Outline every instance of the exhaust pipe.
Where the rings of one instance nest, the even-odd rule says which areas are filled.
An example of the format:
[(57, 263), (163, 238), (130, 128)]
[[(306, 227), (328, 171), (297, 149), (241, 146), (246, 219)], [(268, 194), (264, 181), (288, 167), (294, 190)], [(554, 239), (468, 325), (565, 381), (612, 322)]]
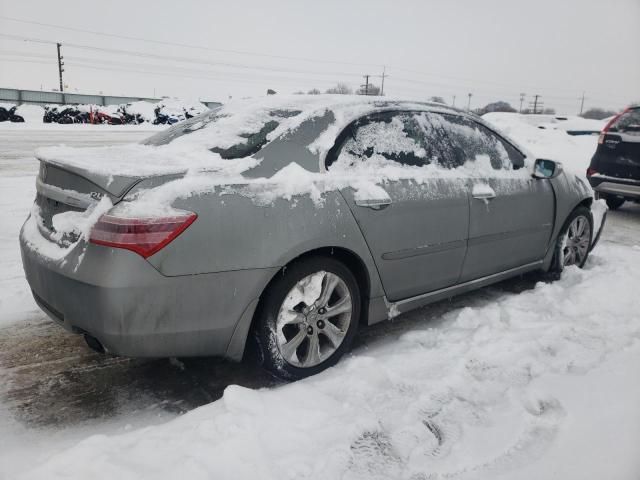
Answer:
[(89, 348), (98, 353), (105, 353), (105, 349), (98, 339), (86, 333), (83, 335), (85, 341)]

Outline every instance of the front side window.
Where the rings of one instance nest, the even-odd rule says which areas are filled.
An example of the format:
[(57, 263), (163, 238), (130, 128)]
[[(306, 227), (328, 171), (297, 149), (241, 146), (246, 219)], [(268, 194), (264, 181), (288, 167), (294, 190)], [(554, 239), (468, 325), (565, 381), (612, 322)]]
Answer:
[(444, 130), (449, 138), (449, 145), (458, 165), (463, 165), (468, 162), (488, 162), (494, 170), (518, 169), (524, 166), (524, 155), (512, 145), (482, 125), (462, 116), (451, 114), (432, 114), (432, 121), (435, 128)]
[(431, 126), (426, 113), (395, 112), (372, 115), (362, 119), (347, 127), (337, 142), (337, 151), (329, 152), (327, 159), (327, 169), (337, 160), (344, 167), (355, 166), (365, 162), (391, 165), (395, 163), (403, 166), (420, 167), (432, 164), (446, 164)]

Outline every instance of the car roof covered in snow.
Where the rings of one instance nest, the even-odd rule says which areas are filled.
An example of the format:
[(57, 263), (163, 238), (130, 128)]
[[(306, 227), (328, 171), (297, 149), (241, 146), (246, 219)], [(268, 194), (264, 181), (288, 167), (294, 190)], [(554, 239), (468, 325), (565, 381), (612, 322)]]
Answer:
[[(179, 123), (139, 144), (98, 147), (73, 148), (64, 146), (42, 148), (36, 151), (36, 156), (41, 160), (84, 172), (100, 173), (111, 176), (146, 176), (178, 173), (190, 170), (205, 170), (236, 174), (253, 170), (251, 176), (272, 174), (282, 165), (272, 165), (272, 159), (287, 150), (289, 159), (293, 156), (299, 164), (312, 171), (319, 171), (319, 161), (333, 145), (339, 132), (353, 120), (372, 112), (398, 109), (407, 110), (429, 110), (453, 113), (458, 111), (443, 104), (411, 101), (381, 97), (350, 95), (300, 95), (278, 96), (274, 95), (260, 98), (235, 100), (184, 122)], [(254, 151), (250, 148), (258, 144), (267, 146)], [(254, 168), (262, 163), (263, 168)]]

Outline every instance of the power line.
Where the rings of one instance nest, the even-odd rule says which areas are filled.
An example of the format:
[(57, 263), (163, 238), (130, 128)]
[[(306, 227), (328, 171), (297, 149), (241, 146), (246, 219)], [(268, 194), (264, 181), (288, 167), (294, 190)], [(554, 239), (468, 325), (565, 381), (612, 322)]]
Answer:
[(284, 68), (263, 66), (252, 65), (230, 62), (209, 61), (201, 58), (185, 57), (153, 54), (151, 53), (92, 46), (66, 42), (65, 47), (119, 54), (122, 55), (143, 58), (150, 58), (162, 60), (169, 60), (181, 63), (194, 63), (200, 65), (222, 66), (243, 69), (269, 71), (288, 73), (309, 74), (313, 74), (327, 76), (342, 77), (346, 76), (359, 77), (362, 75), (351, 72), (336, 72), (318, 71), (300, 70)]
[[(119, 39), (144, 42), (158, 45), (171, 46), (223, 53), (278, 59), (330, 64), (345, 65), (364, 67), (380, 67), (380, 64), (351, 62), (304, 57), (268, 54), (243, 50), (213, 48), (207, 46), (183, 43), (110, 33), (36, 21), (1, 15), (0, 19), (26, 24), (35, 25), (80, 33)], [(474, 87), (479, 83), (485, 83), (500, 86), (512, 86), (504, 82), (497, 82), (493, 80), (473, 79), (466, 77), (429, 73), (400, 66), (390, 66), (390, 68), (419, 75), (438, 78), (459, 80), (472, 83)], [(570, 89), (563, 89), (526, 85), (520, 87), (533, 88), (540, 90), (549, 90), (570, 92)], [(31, 39), (30, 41), (36, 41), (44, 43), (57, 43), (55, 42)], [(552, 96), (545, 94), (546, 98), (553, 98)], [(566, 99), (575, 97), (555, 97)], [(11, 36), (4, 33), (3, 36)]]
[(38, 53), (28, 52), (24, 52), (12, 50), (4, 50), (0, 49), (0, 54), (11, 56), (17, 56), (21, 58), (25, 57), (36, 58), (50, 59), (52, 56)]
[(376, 64), (348, 62), (304, 57), (277, 55), (241, 50), (215, 48), (199, 45), (174, 42), (124, 35), (103, 32), (53, 24), (28, 20), (5, 16), (0, 16), (0, 19), (58, 29), (112, 38), (117, 38), (132, 41), (138, 41), (160, 45), (203, 50), (224, 53), (271, 58), (278, 59), (301, 61), (316, 63), (338, 64), (343, 65), (375, 67), (379, 67), (382, 65)]
[(16, 40), (19, 40), (33, 43), (52, 44), (56, 44), (56, 42), (52, 41), (34, 38), (26, 37), (18, 35), (8, 34), (4, 33), (0, 33), (0, 36)]
[[(126, 50), (65, 42), (66, 47), (77, 48), (114, 54), (174, 61), (181, 63), (196, 63), (200, 65), (204, 64), (249, 70), (255, 70), (279, 72), (297, 74), (306, 74), (341, 77), (360, 77), (360, 73), (346, 72), (335, 72), (300, 70), (260, 65), (252, 65), (229, 62), (211, 61), (200, 58), (170, 56), (130, 50)], [(395, 81), (445, 87), (449, 89), (456, 87), (466, 89), (470, 87), (477, 91), (477, 83), (490, 83), (506, 85), (501, 83), (467, 79), (444, 75), (430, 74), (402, 67), (393, 67), (399, 70), (409, 71), (420, 75), (447, 78), (457, 78), (465, 82), (455, 84), (403, 78), (394, 76)], [(42, 39), (10, 34), (0, 33), (0, 36), (11, 39), (44, 44), (57, 44), (57, 42)], [(206, 47), (168, 42), (149, 40), (152, 43), (159, 43), (215, 51), (220, 51), (223, 49), (213, 49)], [(500, 91), (482, 90), (484, 94), (504, 97), (505, 95), (515, 97), (515, 93)], [(119, 36), (102, 32), (93, 32), (81, 29), (72, 29), (84, 33), (102, 33), (106, 36), (113, 36), (144, 41), (148, 40), (136, 37)], [(544, 95), (548, 98), (555, 99), (555, 103), (561, 103), (556, 100), (570, 100), (575, 101), (575, 96), (564, 96)], [(324, 61), (298, 57), (270, 56), (289, 59), (320, 62)], [(614, 101), (625, 103), (629, 100), (609, 97), (609, 100), (599, 100), (600, 104)], [(332, 63), (347, 65), (359, 65), (355, 63), (326, 61)], [(58, 28), (57, 26), (42, 23), (42, 25)], [(225, 50), (225, 52), (231, 53), (240, 51)], [(5, 19), (16, 20), (9, 17), (0, 17)], [(384, 78), (389, 76), (383, 71)], [(259, 56), (268, 56), (270, 55), (255, 54)], [(33, 22), (23, 21), (29, 24)], [(42, 22), (35, 22), (36, 25)], [(252, 52), (243, 52), (249, 54)]]
[[(359, 73), (345, 72), (336, 72), (301, 70), (260, 65), (250, 65), (241, 63), (212, 61), (200, 58), (162, 55), (145, 52), (93, 46), (76, 43), (64, 43), (65, 47), (75, 48), (140, 58), (147, 58), (180, 63), (194, 63), (200, 65), (218, 66), (238, 69), (301, 75), (311, 75), (339, 77), (361, 77)], [(500, 98), (517, 98), (516, 94), (511, 92), (484, 90), (477, 90), (474, 80), (466, 84), (444, 83), (398, 77), (394, 77), (395, 81), (402, 83), (409, 83), (439, 87), (442, 91), (442, 86), (449, 92), (455, 93), (455, 89), (466, 89), (471, 86), (478, 95), (487, 97), (494, 96)], [(42, 39), (4, 33), (0, 33), (0, 36), (10, 39), (57, 46), (57, 42)], [(570, 101), (575, 106), (575, 97), (544, 95), (548, 98), (555, 99), (554, 104), (569, 105)], [(592, 101), (605, 104), (610, 102), (614, 99), (600, 100), (592, 98)], [(384, 67), (382, 75), (376, 75), (384, 80), (388, 76)], [(36, 58), (36, 54), (24, 52), (24, 55)], [(400, 90), (413, 90), (403, 85)], [(621, 103), (626, 103), (628, 100), (616, 99)], [(105, 64), (109, 60), (99, 60)], [(292, 79), (297, 82), (302, 79)], [(180, 67), (171, 67), (175, 69)], [(252, 73), (253, 77), (257, 75)], [(322, 79), (320, 82), (325, 83)]]
[[(94, 65), (87, 63), (70, 63), (69, 66), (73, 68), (81, 68), (105, 71), (117, 71), (131, 73), (140, 73), (150, 75), (198, 79), (217, 82), (225, 80), (219, 76), (207, 76), (178, 72), (141, 70), (133, 68), (107, 67), (98, 64)], [(299, 82), (316, 83), (324, 83), (327, 87), (334, 83), (328, 80), (321, 81), (303, 78), (297, 79), (293, 79), (289, 77), (269, 77), (269, 80), (276, 81), (283, 83), (290, 83), (299, 84)], [(235, 83), (257, 84), (264, 85), (265, 80), (252, 80), (249, 78), (241, 76), (242, 77), (231, 77)]]

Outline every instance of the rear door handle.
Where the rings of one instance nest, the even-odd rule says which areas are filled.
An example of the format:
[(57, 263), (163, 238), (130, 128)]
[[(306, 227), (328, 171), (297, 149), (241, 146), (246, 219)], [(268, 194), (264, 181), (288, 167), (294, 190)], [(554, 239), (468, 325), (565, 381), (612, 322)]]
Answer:
[(355, 200), (355, 203), (357, 206), (369, 208), (376, 210), (381, 210), (391, 205), (392, 201), (389, 197), (388, 199), (363, 199)]
[(496, 194), (492, 187), (486, 184), (477, 184), (473, 186), (472, 194), (473, 198), (481, 200), (486, 200), (484, 201), (490, 200), (496, 197)]

